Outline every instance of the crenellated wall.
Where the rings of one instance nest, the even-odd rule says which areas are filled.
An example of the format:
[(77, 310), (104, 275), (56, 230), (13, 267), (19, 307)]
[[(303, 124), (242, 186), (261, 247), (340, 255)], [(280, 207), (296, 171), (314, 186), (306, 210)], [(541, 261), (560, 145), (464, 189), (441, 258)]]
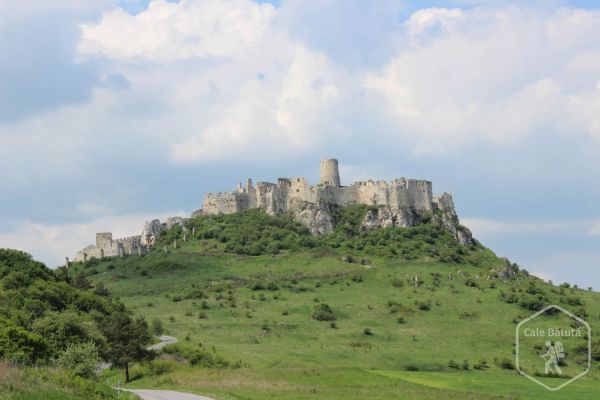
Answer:
[[(282, 214), (291, 210), (292, 206), (301, 203), (317, 204), (325, 203), (343, 206), (359, 204), (411, 209), (419, 212), (430, 211), (437, 207), (432, 194), (432, 185), (430, 181), (403, 178), (399, 178), (389, 182), (372, 180), (357, 182), (349, 186), (339, 186), (328, 181), (315, 185), (309, 185), (305, 178), (279, 178), (277, 183), (260, 182), (254, 187), (250, 181), (244, 189), (240, 184), (234, 192), (226, 192), (206, 193), (203, 204), (203, 212), (207, 214), (229, 214), (253, 208), (260, 208), (273, 215)], [(328, 170), (322, 174), (328, 179), (336, 176), (330, 171), (331, 163), (322, 163)]]

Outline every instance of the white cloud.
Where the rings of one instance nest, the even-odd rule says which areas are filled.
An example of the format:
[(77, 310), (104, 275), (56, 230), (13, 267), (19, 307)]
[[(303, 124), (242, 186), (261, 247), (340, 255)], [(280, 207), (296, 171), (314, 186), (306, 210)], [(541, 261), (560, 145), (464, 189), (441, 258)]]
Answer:
[(80, 47), (80, 53), (85, 56), (100, 54), (113, 59), (135, 59), (170, 62), (177, 59), (195, 57), (243, 57), (261, 44), (275, 14), (275, 8), (269, 4), (259, 4), (249, 0), (206, 0), (202, 1), (182, 0), (177, 4), (163, 0), (152, 0), (146, 10), (134, 16), (119, 8), (104, 15), (100, 23), (82, 25), (83, 35)]
[(8, 232), (0, 232), (0, 243), (2, 247), (12, 248), (25, 251), (31, 254), (37, 259), (45, 262), (52, 267), (63, 264), (66, 256), (73, 258), (77, 250), (95, 242), (95, 232), (112, 232), (115, 239), (140, 234), (145, 221), (158, 218), (164, 221), (167, 217), (177, 215), (184, 216), (188, 214), (181, 212), (169, 212), (158, 215), (142, 214), (132, 214), (101, 217), (85, 223), (48, 224), (31, 221), (21, 221), (15, 230)]
[(413, 41), (417, 41), (419, 36), (438, 25), (445, 30), (452, 29), (452, 24), (454, 21), (462, 16), (462, 10), (457, 8), (453, 9), (441, 8), (427, 8), (414, 12), (405, 23), (408, 30), (409, 35)]
[[(598, 135), (600, 95), (596, 89), (597, 73), (582, 69), (576, 60), (585, 53), (586, 66), (600, 61), (594, 38), (600, 36), (600, 12), (563, 9), (553, 12), (544, 10), (508, 7), (504, 8), (476, 8), (472, 10), (427, 9), (416, 11), (406, 23), (410, 45), (400, 50), (396, 56), (377, 71), (370, 71), (365, 74), (365, 87), (383, 97), (382, 106), (401, 128), (405, 138), (411, 140), (415, 152), (446, 152), (459, 149), (475, 141), (485, 141), (498, 144), (513, 143), (544, 131), (546, 135), (579, 133)], [(578, 70), (578, 78), (573, 77), (574, 70)]]

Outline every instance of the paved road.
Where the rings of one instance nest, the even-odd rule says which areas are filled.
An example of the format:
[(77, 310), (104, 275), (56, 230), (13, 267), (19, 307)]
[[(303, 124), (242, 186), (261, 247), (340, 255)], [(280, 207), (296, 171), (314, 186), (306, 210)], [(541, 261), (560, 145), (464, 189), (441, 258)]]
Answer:
[(179, 392), (162, 390), (131, 389), (127, 389), (127, 391), (134, 393), (144, 400), (215, 400), (208, 397)]
[[(121, 389), (123, 390), (134, 393), (144, 400), (215, 400), (208, 397), (174, 391), (141, 389)], [(177, 343), (177, 339), (175, 337), (167, 336), (159, 336), (160, 342), (147, 348), (149, 350), (159, 350), (166, 346)]]
[(177, 339), (175, 337), (167, 336), (161, 336), (159, 337), (160, 341), (161, 342), (154, 345), (148, 347), (147, 350), (159, 350), (166, 346), (171, 345), (177, 343)]

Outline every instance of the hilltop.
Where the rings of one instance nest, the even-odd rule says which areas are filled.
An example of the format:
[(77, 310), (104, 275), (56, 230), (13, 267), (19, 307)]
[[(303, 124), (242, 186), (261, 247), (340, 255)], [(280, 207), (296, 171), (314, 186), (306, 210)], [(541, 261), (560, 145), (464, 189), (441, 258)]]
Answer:
[[(101, 284), (138, 314), (146, 316), (155, 330), (180, 338), (180, 344), (170, 349), (160, 365), (142, 364), (134, 368), (134, 385), (175, 389), (211, 395), (216, 398), (340, 399), (345, 398), (464, 398), (485, 399), (500, 396), (531, 399), (548, 397), (548, 393), (514, 372), (514, 337), (516, 323), (550, 303), (561, 305), (587, 319), (593, 329), (599, 326), (600, 294), (564, 285), (557, 287), (540, 280), (507, 259), (500, 258), (476, 240), (465, 244), (443, 226), (438, 209), (424, 214), (415, 226), (368, 229), (363, 223), (373, 206), (334, 207), (335, 230), (317, 237), (289, 214), (273, 216), (258, 209), (224, 215), (198, 215), (164, 232), (149, 253), (72, 264), (73, 273), (82, 272), (95, 284)], [(592, 373), (550, 398), (598, 397), (598, 364), (595, 360)], [(594, 341), (594, 359), (600, 359), (600, 344)]]

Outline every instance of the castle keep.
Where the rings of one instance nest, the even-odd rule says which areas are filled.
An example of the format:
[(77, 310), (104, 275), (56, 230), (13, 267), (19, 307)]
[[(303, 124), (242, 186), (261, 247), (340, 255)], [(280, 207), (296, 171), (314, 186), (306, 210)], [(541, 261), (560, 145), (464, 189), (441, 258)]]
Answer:
[[(193, 213), (192, 217), (199, 215), (229, 214), (259, 208), (272, 215), (292, 214), (295, 219), (306, 226), (314, 236), (331, 232), (335, 229), (334, 207), (360, 204), (372, 206), (367, 212), (362, 223), (363, 228), (370, 229), (389, 227), (409, 227), (420, 223), (425, 216), (430, 216), (462, 244), (472, 243), (471, 231), (459, 224), (452, 197), (448, 192), (435, 197), (432, 192), (432, 182), (424, 180), (397, 178), (390, 182), (369, 180), (356, 182), (348, 186), (341, 185), (337, 159), (327, 159), (320, 162), (320, 183), (313, 185), (309, 184), (304, 177), (288, 178), (279, 178), (277, 183), (260, 182), (253, 186), (252, 179), (247, 179), (246, 185), (238, 184), (236, 190), (231, 192), (210, 192), (205, 194), (202, 209)], [(155, 243), (157, 238), (166, 230), (177, 224), (184, 226), (186, 219), (179, 217), (171, 217), (164, 224), (157, 220), (146, 222), (140, 235), (122, 239), (112, 240), (112, 233), (97, 233), (95, 245), (88, 246), (77, 253), (75, 261), (85, 261), (91, 258), (99, 258), (132, 254), (145, 254)]]

